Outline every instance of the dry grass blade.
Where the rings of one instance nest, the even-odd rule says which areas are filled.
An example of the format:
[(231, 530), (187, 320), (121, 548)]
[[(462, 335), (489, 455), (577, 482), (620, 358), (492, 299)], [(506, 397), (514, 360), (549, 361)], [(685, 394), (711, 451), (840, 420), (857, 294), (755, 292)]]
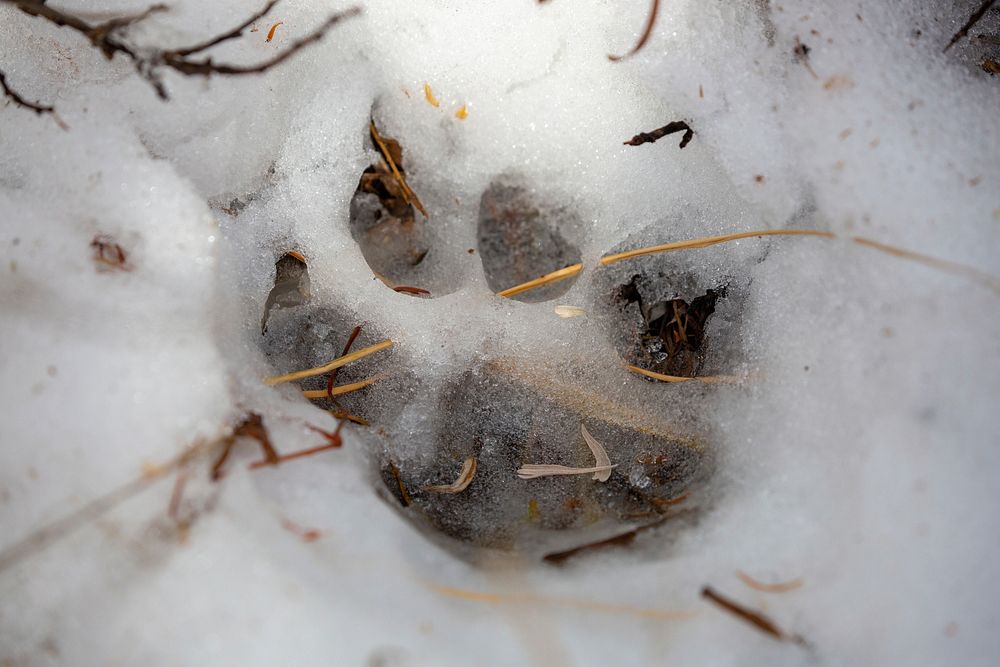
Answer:
[(578, 273), (583, 269), (583, 263), (577, 263), (550, 273), (535, 279), (507, 289), (497, 293), (500, 297), (511, 297), (529, 290), (572, 277)]
[(457, 588), (427, 582), (425, 585), (436, 594), (467, 601), (494, 604), (515, 604), (533, 606), (554, 606), (578, 609), (585, 611), (633, 616), (638, 618), (660, 620), (686, 620), (694, 617), (695, 613), (687, 611), (635, 607), (628, 605), (573, 598), (544, 596), (531, 593), (497, 593)]
[(626, 364), (626, 368), (631, 372), (656, 380), (669, 383), (677, 383), (693, 381), (709, 384), (718, 383), (734, 383), (739, 382), (741, 378), (734, 376), (724, 376), (720, 375), (695, 377), (667, 375), (648, 370), (632, 365)]
[(281, 375), (265, 378), (264, 383), (270, 385), (293, 381), (325, 374), (335, 369), (392, 346), (394, 341), (388, 339), (376, 344), (337, 358), (322, 366)]
[(555, 314), (562, 318), (569, 318), (581, 316), (586, 316), (586, 311), (580, 307), (568, 305), (556, 305), (554, 309)]
[(941, 271), (966, 278), (1000, 294), (1000, 278), (970, 266), (937, 258), (896, 247), (862, 237), (851, 237), (850, 240), (855, 243), (902, 259), (910, 260)]
[[(786, 229), (782, 230), (761, 230), (707, 237), (646, 247), (606, 256), (600, 259), (600, 265), (605, 266), (635, 257), (676, 250), (704, 248), (719, 244), (747, 238), (770, 236), (806, 236), (833, 239), (841, 238), (832, 232), (817, 230)], [(948, 273), (966, 278), (1000, 295), (1000, 277), (960, 263), (948, 261), (900, 248), (863, 237), (852, 236), (845, 238), (856, 244), (876, 250), (895, 257), (911, 261)]]
[(580, 468), (549, 464), (527, 464), (520, 467), (517, 471), (518, 477), (526, 480), (549, 476), (570, 475), (576, 475), (596, 473), (601, 473), (612, 470), (617, 465), (598, 466), (586, 468)]
[(193, 445), (173, 459), (166, 463), (149, 467), (144, 474), (108, 493), (95, 499), (76, 510), (30, 533), (26, 537), (0, 549), (0, 573), (84, 527), (145, 490), (168, 474), (209, 451), (218, 445), (220, 441), (215, 441), (204, 441)]
[(388, 148), (377, 131), (374, 121), (370, 121), (370, 133), (379, 150), (401, 188), (406, 202), (417, 208), (425, 218), (429, 217), (427, 212), (423, 205), (415, 193), (410, 187), (395, 163)]
[(607, 469), (595, 472), (593, 479), (599, 481), (604, 482), (608, 480), (610, 476), (612, 467), (610, 459), (603, 445), (592, 436), (587, 429), (584, 424), (581, 424), (581, 432), (586, 443), (595, 457), (596, 467), (605, 468)]
[(736, 576), (744, 583), (751, 588), (758, 591), (770, 593), (782, 593), (791, 591), (801, 587), (804, 583), (801, 578), (796, 578), (785, 582), (769, 583), (760, 582), (749, 575), (742, 571), (737, 571)]
[(477, 468), (477, 459), (474, 457), (470, 457), (465, 460), (459, 476), (453, 484), (445, 485), (437, 485), (424, 487), (423, 491), (448, 494), (456, 494), (465, 490), (471, 483), (475, 475)]
[(308, 399), (320, 399), (333, 397), (357, 391), (373, 384), (382, 379), (381, 375), (362, 380), (352, 383), (336, 386), (331, 389), (313, 390), (306, 390), (302, 392), (304, 397)]
[(698, 249), (732, 241), (748, 238), (768, 236), (814, 236), (826, 238), (836, 238), (833, 233), (815, 230), (789, 230), (762, 230), (707, 237), (652, 246), (606, 256), (599, 261), (601, 265), (606, 266), (624, 260), (645, 255), (684, 249)]

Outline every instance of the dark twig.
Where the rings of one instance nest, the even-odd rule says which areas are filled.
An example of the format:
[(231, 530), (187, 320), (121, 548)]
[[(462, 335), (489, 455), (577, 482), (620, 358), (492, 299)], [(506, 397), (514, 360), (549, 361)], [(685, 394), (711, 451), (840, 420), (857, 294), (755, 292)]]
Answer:
[(90, 24), (77, 16), (55, 9), (41, 0), (0, 0), (0, 2), (14, 5), (29, 15), (42, 18), (58, 26), (72, 29), (83, 35), (110, 60), (118, 53), (131, 60), (137, 72), (152, 85), (161, 99), (168, 100), (168, 94), (161, 78), (160, 69), (165, 67), (188, 76), (210, 76), (214, 74), (236, 76), (262, 73), (282, 63), (310, 44), (318, 41), (338, 22), (361, 14), (360, 8), (354, 7), (330, 17), (314, 31), (291, 45), (270, 59), (254, 65), (239, 65), (213, 62), (209, 56), (195, 61), (190, 56), (240, 36), (246, 28), (273, 8), (278, 0), (270, 0), (262, 10), (233, 30), (190, 47), (170, 50), (155, 49), (148, 53), (142, 53), (117, 36), (115, 32), (166, 8), (162, 5), (155, 5), (137, 15), (117, 18), (98, 24)]
[(972, 14), (968, 20), (943, 49), (943, 52), (947, 52), (955, 43), (966, 36), (968, 32), (985, 14), (991, 7), (995, 4), (996, 0), (985, 0), (978, 9)]
[(0, 70), (0, 86), (3, 90), (3, 93), (13, 101), (17, 105), (23, 108), (35, 111), (38, 115), (54, 113), (54, 106), (43, 105), (38, 102), (32, 103), (24, 98), (15, 91), (9, 87), (4, 73)]
[(633, 55), (639, 51), (648, 41), (652, 33), (658, 15), (659, 5), (659, 0), (652, 0), (651, 8), (644, 31), (640, 38), (633, 48), (624, 55), (620, 56), (616, 55), (608, 55), (609, 60), (615, 62), (620, 61)]
[(255, 22), (265, 16), (281, 0), (270, 0), (261, 10), (252, 16), (239, 26), (228, 32), (215, 37), (196, 45), (182, 49), (173, 50), (171, 53), (181, 57), (188, 56), (206, 50), (226, 41), (238, 38), (242, 36), (244, 30), (251, 26)]
[(705, 586), (702, 590), (702, 596), (729, 612), (749, 623), (761, 631), (780, 641), (786, 641), (806, 645), (805, 639), (797, 635), (790, 635), (781, 630), (775, 623), (761, 613), (743, 606), (717, 593), (710, 586)]
[(693, 131), (687, 123), (683, 121), (673, 121), (662, 127), (650, 132), (642, 132), (636, 135), (631, 139), (624, 142), (625, 145), (638, 146), (647, 143), (652, 143), (665, 136), (674, 133), (683, 131), (684, 133), (679, 146), (682, 150), (690, 142), (694, 135)]
[(237, 76), (262, 73), (280, 64), (307, 46), (322, 39), (328, 30), (341, 21), (358, 15), (362, 12), (359, 7), (354, 7), (330, 17), (314, 31), (305, 37), (294, 42), (286, 49), (267, 61), (254, 65), (215, 64), (210, 57), (200, 61), (192, 61), (168, 52), (162, 54), (162, 64), (171, 68), (183, 74), (190, 75), (210, 76), (216, 74), (231, 76)]
[[(347, 355), (361, 331), (363, 325), (357, 325), (352, 331), (340, 356), (342, 357)], [(327, 391), (330, 398), (337, 402), (333, 397), (333, 390), (339, 369), (339, 367), (334, 369), (331, 372), (328, 378)], [(338, 407), (342, 408), (338, 403)]]

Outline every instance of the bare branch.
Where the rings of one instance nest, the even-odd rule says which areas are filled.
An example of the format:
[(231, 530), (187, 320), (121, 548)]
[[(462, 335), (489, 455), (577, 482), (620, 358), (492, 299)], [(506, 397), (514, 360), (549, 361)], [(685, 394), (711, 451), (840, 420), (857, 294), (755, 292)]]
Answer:
[(210, 39), (200, 44), (182, 49), (174, 50), (169, 53), (182, 57), (191, 55), (206, 50), (226, 41), (240, 37), (245, 29), (249, 27), (255, 22), (265, 16), (281, 0), (270, 0), (263, 9), (229, 32)]
[(0, 87), (2, 87), (3, 93), (13, 101), (17, 105), (23, 108), (35, 111), (38, 115), (54, 113), (54, 106), (42, 105), (38, 102), (33, 103), (28, 101), (11, 88), (8, 84), (4, 73), (0, 70)]
[(68, 131), (68, 127), (55, 111), (54, 107), (49, 105), (44, 105), (37, 101), (33, 103), (27, 100), (9, 86), (4, 73), (0, 70), (0, 88), (5, 96), (11, 99), (14, 104), (22, 108), (33, 111), (39, 115), (45, 114), (50, 115), (60, 128)]
[(194, 61), (174, 54), (170, 52), (165, 52), (161, 55), (163, 64), (185, 75), (208, 76), (215, 74), (234, 76), (262, 73), (280, 64), (307, 46), (322, 39), (328, 30), (341, 21), (359, 15), (362, 10), (358, 7), (353, 7), (345, 11), (331, 16), (320, 26), (307, 36), (296, 41), (283, 51), (267, 61), (254, 65), (215, 64), (210, 57), (200, 61)]
[(156, 4), (140, 14), (113, 19), (97, 24), (91, 24), (77, 16), (55, 9), (42, 0), (0, 0), (0, 2), (14, 5), (27, 14), (44, 19), (57, 26), (70, 28), (83, 35), (110, 60), (118, 52), (131, 60), (138, 74), (151, 84), (161, 99), (168, 100), (168, 94), (161, 75), (161, 68), (165, 67), (189, 76), (210, 76), (214, 74), (233, 76), (263, 73), (287, 60), (305, 47), (322, 39), (328, 30), (341, 21), (361, 14), (360, 7), (353, 7), (332, 16), (311, 33), (295, 42), (269, 60), (253, 65), (217, 64), (209, 57), (193, 61), (189, 56), (202, 52), (226, 41), (240, 37), (245, 29), (269, 12), (279, 0), (269, 0), (263, 9), (232, 30), (194, 46), (173, 50), (155, 49), (148, 53), (142, 52), (116, 36), (116, 32), (146, 18), (155, 13), (167, 10), (164, 5)]

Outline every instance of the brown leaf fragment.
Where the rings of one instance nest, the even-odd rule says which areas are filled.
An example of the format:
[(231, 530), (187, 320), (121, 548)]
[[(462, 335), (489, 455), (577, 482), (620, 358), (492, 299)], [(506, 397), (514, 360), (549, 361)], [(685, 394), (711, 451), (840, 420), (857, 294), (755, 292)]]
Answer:
[(121, 245), (116, 242), (110, 235), (98, 235), (90, 242), (90, 246), (94, 251), (93, 259), (104, 270), (119, 270), (126, 271), (130, 268), (127, 262), (127, 256)]
[[(399, 193), (406, 204), (413, 206), (422, 213), (425, 218), (429, 217), (426, 210), (415, 193), (408, 184), (405, 178), (405, 174), (402, 168), (402, 150), (398, 142), (390, 139), (383, 139), (376, 127), (374, 121), (370, 121), (369, 130), (373, 141), (386, 162), (399, 188)], [(362, 190), (367, 185), (362, 182)]]
[(684, 149), (694, 136), (694, 132), (690, 127), (686, 121), (672, 121), (666, 125), (650, 132), (641, 132), (633, 137), (629, 140), (624, 142), (624, 145), (637, 146), (647, 143), (652, 143), (667, 135), (683, 131), (684, 133), (678, 148)]

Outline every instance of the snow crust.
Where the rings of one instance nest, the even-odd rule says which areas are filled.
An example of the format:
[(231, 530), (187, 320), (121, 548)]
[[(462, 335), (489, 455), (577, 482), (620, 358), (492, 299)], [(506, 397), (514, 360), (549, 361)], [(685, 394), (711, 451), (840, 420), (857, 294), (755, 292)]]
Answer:
[[(387, 379), (346, 404), (372, 418), (371, 429), (347, 427), (344, 449), (250, 472), (258, 450), (241, 440), (220, 483), (207, 480), (208, 458), (191, 464), (182, 508), (193, 520), (183, 532), (165, 515), (175, 489), (172, 474), (98, 518), (82, 516), (59, 539), (0, 569), (0, 664), (711, 664), (991, 664), (999, 651), (1000, 525), (993, 510), (1000, 481), (1000, 434), (994, 415), (1000, 391), (1000, 296), (975, 282), (842, 241), (801, 238), (756, 239), (597, 267), (601, 255), (644, 245), (754, 229), (806, 228), (867, 237), (1000, 275), (999, 81), (980, 70), (973, 43), (941, 51), (977, 2), (664, 2), (650, 43), (630, 60), (609, 62), (636, 42), (649, 7), (604, 1), (467, 3), (365, 1), (363, 13), (267, 75), (205, 80), (165, 75), (172, 99), (164, 104), (120, 57), (109, 62), (78, 35), (0, 6), (0, 68), (22, 96), (54, 104), (69, 129), (10, 104), (0, 110), (0, 399), (0, 549), (8, 548), (199, 444), (224, 438), (248, 411), (259, 413), (281, 452), (318, 445), (335, 420), (300, 397), (295, 385), (264, 386), (260, 378), (332, 359), (353, 325), (366, 323), (359, 346), (391, 337), (394, 349), (343, 371), (342, 382), (388, 372)], [(496, 367), (525, 369), (702, 435), (712, 456), (686, 518), (640, 535), (629, 548), (600, 550), (553, 567), (531, 554), (457, 556), (393, 499), (378, 471), (387, 458), (433, 485), (462, 461), (442, 440), (476, 420), (444, 399), (469, 375), (494, 388)], [(730, 291), (711, 320), (706, 370), (749, 378), (740, 385), (651, 384), (622, 370), (615, 336), (623, 326), (610, 295), (634, 276), (684, 278), (658, 296), (690, 298), (725, 283)], [(560, 295), (532, 303), (496, 297), (477, 249), (481, 196), (499, 177), (525, 183), (542, 215), (569, 221), (559, 229), (586, 268)], [(396, 293), (374, 277), (347, 219), (362, 171), (379, 160), (368, 138), (369, 120), (403, 147), (407, 179), (428, 210), (429, 253), (408, 278), (433, 298)], [(140, 44), (185, 46), (232, 27), (257, 8), (224, 0), (177, 5), (127, 33)], [(217, 61), (256, 62), (277, 52), (345, 4), (305, 0), (278, 6), (254, 31), (213, 51)], [(266, 337), (260, 316), (275, 279), (275, 262), (290, 249), (304, 254), (309, 273), (308, 305), (277, 310)], [(764, 613), (807, 646), (777, 642), (699, 597), (706, 584)], [(503, 488), (557, 500), (567, 487), (554, 480), (517, 480), (514, 467), (482, 471)], [(643, 482), (627, 436), (613, 428), (602, 437), (620, 479)], [(697, 132), (682, 151), (675, 135), (635, 148), (621, 142), (681, 118)], [(127, 270), (98, 270), (90, 243), (98, 235), (113, 237), (127, 252)], [(125, 1), (59, 4), (85, 16), (108, 17), (142, 8)], [(782, 595), (752, 590), (734, 576), (738, 569), (766, 582), (802, 578), (802, 587)], [(500, 394), (489, 416), (504, 433), (523, 428)], [(562, 441), (533, 450), (540, 456), (573, 457), (574, 445)], [(471, 503), (449, 506), (467, 522), (494, 515)], [(561, 434), (566, 416), (553, 409), (540, 427)], [(556, 305), (577, 306), (587, 315), (561, 319)], [(544, 399), (552, 385), (521, 379)], [(296, 316), (320, 323), (302, 335)], [(992, 13), (974, 34), (997, 27)]]

